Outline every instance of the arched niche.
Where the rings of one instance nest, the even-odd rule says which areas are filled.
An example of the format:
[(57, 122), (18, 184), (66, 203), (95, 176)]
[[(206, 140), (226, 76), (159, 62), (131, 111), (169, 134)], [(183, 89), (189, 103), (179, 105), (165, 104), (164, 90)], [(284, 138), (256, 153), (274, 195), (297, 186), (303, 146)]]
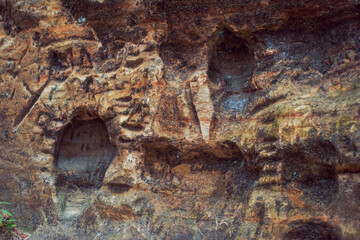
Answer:
[(252, 49), (248, 45), (245, 40), (237, 36), (228, 29), (225, 29), (219, 33), (219, 40), (211, 56), (208, 73), (211, 81), (216, 84), (224, 84), (227, 91), (232, 92), (241, 92), (246, 90), (249, 86), (250, 79), (253, 73), (254, 59), (254, 55)]
[(101, 119), (97, 118), (92, 120), (73, 120), (70, 124), (65, 127), (64, 132), (59, 145), (56, 161), (56, 165), (58, 172), (57, 186), (62, 186), (75, 185), (81, 187), (101, 187), (105, 173), (113, 158), (115, 153), (115, 148), (110, 142), (108, 133), (104, 122)]
[(80, 113), (78, 117), (65, 127), (62, 137), (59, 143), (55, 164), (57, 169), (56, 191), (57, 193), (57, 203), (60, 219), (63, 221), (74, 221), (88, 208), (92, 198), (96, 195), (97, 190), (102, 186), (105, 173), (109, 166), (115, 154), (115, 148), (110, 142), (108, 133), (105, 124), (101, 119), (86, 115)]

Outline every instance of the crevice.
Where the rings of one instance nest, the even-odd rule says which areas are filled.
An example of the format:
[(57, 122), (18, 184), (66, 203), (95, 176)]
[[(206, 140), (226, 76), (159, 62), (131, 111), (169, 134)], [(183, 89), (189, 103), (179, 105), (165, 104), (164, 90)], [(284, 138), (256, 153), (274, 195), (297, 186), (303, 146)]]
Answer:
[(125, 66), (129, 68), (135, 68), (139, 66), (143, 63), (144, 59), (142, 58), (141, 58), (134, 60), (130, 60), (125, 63)]
[(131, 96), (128, 96), (124, 97), (118, 98), (115, 100), (122, 102), (129, 102), (133, 99), (132, 98)]
[(263, 98), (262, 98), (253, 104), (253, 105), (250, 110), (249, 109), (250, 114), (254, 114), (269, 106), (274, 104), (280, 101), (285, 99), (286, 97), (286, 95), (281, 95), (279, 96), (273, 97), (267, 96)]
[(13, 100), (16, 90), (17, 89), (13, 89), (12, 93), (11, 94), (10, 100)]
[(132, 124), (125, 122), (121, 124), (121, 128), (122, 127), (128, 130), (135, 131), (141, 131), (145, 128), (142, 125), (138, 124)]
[(88, 76), (82, 84), (81, 84), (83, 91), (84, 89), (86, 93), (89, 92), (90, 88), (90, 87), (94, 82), (93, 77), (91, 76), (89, 78)]
[(32, 96), (24, 108), (20, 111), (19, 115), (15, 118), (14, 125), (14, 132), (18, 131), (19, 127), (21, 127), (21, 126), (23, 122), (32, 111), (32, 110), (37, 103), (42, 94), (44, 90), (48, 85), (50, 83), (50, 79), (48, 79), (45, 83), (39, 90), (38, 92), (32, 95)]
[(116, 194), (120, 194), (128, 191), (129, 189), (130, 191), (131, 186), (124, 184), (119, 184), (111, 183), (106, 185), (109, 191)]

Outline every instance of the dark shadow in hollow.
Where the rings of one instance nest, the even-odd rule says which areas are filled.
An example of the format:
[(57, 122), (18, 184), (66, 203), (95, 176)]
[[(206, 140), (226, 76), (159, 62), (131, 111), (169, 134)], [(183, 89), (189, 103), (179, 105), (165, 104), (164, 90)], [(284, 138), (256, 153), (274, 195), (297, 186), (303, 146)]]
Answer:
[(64, 132), (59, 145), (56, 159), (57, 177), (56, 186), (57, 200), (60, 219), (66, 222), (75, 220), (91, 205), (91, 200), (96, 194), (99, 188), (102, 186), (105, 173), (109, 166), (115, 154), (115, 148), (110, 142), (107, 130), (104, 122), (97, 118), (90, 120), (73, 120), (72, 123), (65, 127)]
[(65, 128), (63, 136), (60, 142), (58, 154), (56, 160), (56, 166), (58, 170), (58, 177), (56, 185), (59, 186), (74, 185), (78, 187), (94, 187), (99, 188), (102, 186), (104, 175), (114, 156), (115, 152), (115, 148), (110, 142), (106, 127), (103, 121), (99, 119), (95, 119), (93, 120), (87, 120), (83, 121), (75, 120)]
[(328, 165), (308, 162), (302, 159), (304, 157), (289, 157), (288, 161), (284, 163), (282, 171), (282, 184), (287, 188), (297, 188), (302, 191), (303, 194), (301, 198), (305, 201), (310, 202), (315, 205), (324, 207), (329, 205), (334, 199), (338, 191), (339, 185), (336, 172), (334, 167)]
[(142, 175), (143, 181), (151, 186), (153, 192), (165, 192), (170, 189), (172, 190), (176, 189), (178, 195), (185, 194), (192, 192), (199, 196), (205, 192), (208, 194), (207, 198), (211, 199), (231, 198), (243, 202), (253, 189), (254, 183), (259, 177), (258, 172), (252, 170), (248, 166), (238, 147), (233, 142), (226, 142), (222, 148), (223, 156), (218, 156), (211, 150), (198, 148), (190, 149), (178, 148), (178, 146), (168, 145), (158, 141), (155, 143), (149, 143), (143, 146), (145, 151), (144, 168)]
[(212, 55), (209, 65), (209, 69), (208, 73), (211, 81), (216, 84), (220, 83), (225, 84), (227, 91), (236, 92), (245, 91), (249, 84), (249, 79), (252, 75), (254, 63), (254, 58), (253, 53), (246, 42), (242, 38), (238, 37), (233, 33), (227, 29), (225, 29), (219, 33), (220, 40), (217, 45)]
[(283, 239), (286, 240), (300, 240), (304, 239), (313, 240), (337, 240), (341, 239), (339, 236), (338, 232), (340, 232), (335, 228), (330, 225), (330, 224), (323, 222), (306, 221), (298, 220), (300, 221), (295, 221), (290, 223), (291, 230), (287, 233), (285, 235)]

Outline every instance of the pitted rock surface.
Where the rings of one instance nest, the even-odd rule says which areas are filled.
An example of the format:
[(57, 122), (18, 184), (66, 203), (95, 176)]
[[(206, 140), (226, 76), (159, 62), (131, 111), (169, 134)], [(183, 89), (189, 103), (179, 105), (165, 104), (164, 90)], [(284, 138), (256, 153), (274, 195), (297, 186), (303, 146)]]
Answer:
[(360, 231), (360, 2), (353, 0), (321, 1), (283, 0), (137, 0), (0, 0), (0, 200), (13, 203), (8, 207), (18, 221), (18, 227), (31, 234), (31, 239), (341, 239), (358, 239)]

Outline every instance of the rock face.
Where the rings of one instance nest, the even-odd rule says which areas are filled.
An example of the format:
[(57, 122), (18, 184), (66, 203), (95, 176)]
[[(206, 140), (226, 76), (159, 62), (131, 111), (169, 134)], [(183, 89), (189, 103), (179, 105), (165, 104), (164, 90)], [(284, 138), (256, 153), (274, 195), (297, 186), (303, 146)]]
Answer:
[(0, 0), (0, 200), (13, 203), (9, 208), (19, 222), (18, 226), (32, 234), (32, 239), (359, 239), (360, 230), (360, 2), (355, 0), (324, 1), (282, 0), (137, 0)]

